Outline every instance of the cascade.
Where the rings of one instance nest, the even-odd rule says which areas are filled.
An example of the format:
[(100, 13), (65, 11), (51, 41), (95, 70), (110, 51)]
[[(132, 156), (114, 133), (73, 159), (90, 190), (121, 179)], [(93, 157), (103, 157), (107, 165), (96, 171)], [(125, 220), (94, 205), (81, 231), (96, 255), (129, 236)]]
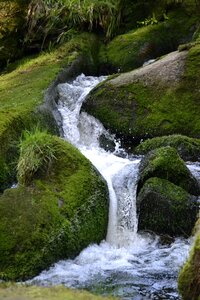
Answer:
[[(66, 260), (58, 262), (48, 270), (43, 272), (30, 282), (41, 285), (64, 284), (69, 287), (86, 289), (103, 294), (112, 294), (127, 300), (158, 299), (179, 299), (176, 282), (179, 269), (186, 259), (192, 240), (176, 239), (174, 243), (167, 245), (160, 244), (157, 236), (137, 233), (136, 198), (136, 188), (137, 176), (140, 159), (128, 156), (120, 147), (120, 143), (115, 140), (114, 136), (109, 134), (98, 120), (84, 112), (80, 112), (82, 103), (89, 92), (106, 77), (98, 77), (86, 76), (82, 74), (71, 83), (58, 84), (59, 102), (58, 109), (62, 117), (64, 138), (77, 147), (92, 163), (99, 171), (107, 182), (110, 200), (108, 229), (106, 240), (99, 245), (91, 245), (85, 249), (73, 260)], [(107, 151), (100, 147), (100, 138), (103, 134), (109, 142), (115, 145), (113, 151)], [(190, 164), (188, 166), (195, 176), (200, 176), (200, 165)], [(123, 151), (123, 158), (119, 155)]]

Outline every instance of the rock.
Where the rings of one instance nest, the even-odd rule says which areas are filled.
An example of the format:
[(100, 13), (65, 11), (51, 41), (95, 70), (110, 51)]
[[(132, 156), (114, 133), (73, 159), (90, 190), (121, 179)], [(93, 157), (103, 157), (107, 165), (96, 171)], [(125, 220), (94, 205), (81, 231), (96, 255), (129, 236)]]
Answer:
[(148, 139), (143, 142), (135, 148), (134, 153), (142, 155), (146, 154), (150, 151), (164, 146), (170, 146), (176, 149), (180, 156), (184, 161), (196, 161), (200, 160), (200, 139), (189, 138), (189, 137), (181, 135), (168, 135), (170, 136), (155, 137), (157, 138)]
[(156, 177), (160, 178), (165, 179), (179, 186), (185, 190), (189, 193), (195, 195), (200, 195), (200, 186), (197, 180), (193, 176), (189, 170), (186, 166), (184, 162), (180, 157), (175, 149), (171, 147), (167, 146), (168, 147), (163, 147), (153, 150), (146, 155), (141, 162), (139, 170), (139, 174), (138, 187), (137, 192), (139, 192), (146, 180), (152, 177)]
[(60, 259), (68, 258), (77, 255), (80, 251), (91, 243), (97, 243), (104, 239), (106, 234), (107, 229), (109, 202), (107, 186), (99, 173), (83, 155), (70, 144), (55, 136), (36, 130), (36, 132), (26, 134), (25, 139), (21, 143), (20, 158), (18, 164), (18, 174), (19, 184), (16, 188), (5, 190), (3, 194), (0, 198), (0, 279), (13, 280), (24, 280), (34, 276)]
[(189, 194), (183, 189), (175, 185), (167, 180), (154, 177), (147, 180), (143, 186), (137, 198), (138, 222), (138, 230), (150, 230), (158, 234), (167, 234), (171, 236), (184, 236), (188, 237), (191, 233), (196, 220), (197, 214), (199, 209), (197, 201), (197, 197), (195, 197)]
[(129, 146), (140, 139), (144, 139), (174, 134), (180, 134), (195, 137), (199, 137), (200, 127), (200, 121), (199, 117), (200, 113), (199, 98), (200, 74), (200, 44), (197, 44), (188, 51), (170, 53), (170, 54), (151, 64), (133, 71), (109, 79), (91, 92), (84, 103), (82, 109), (100, 120), (106, 128), (118, 136), (123, 137), (124, 144)]
[(178, 288), (183, 300), (199, 300), (200, 298), (200, 231), (197, 232), (194, 244), (190, 252), (190, 255), (186, 262), (182, 268), (179, 274), (178, 283)]

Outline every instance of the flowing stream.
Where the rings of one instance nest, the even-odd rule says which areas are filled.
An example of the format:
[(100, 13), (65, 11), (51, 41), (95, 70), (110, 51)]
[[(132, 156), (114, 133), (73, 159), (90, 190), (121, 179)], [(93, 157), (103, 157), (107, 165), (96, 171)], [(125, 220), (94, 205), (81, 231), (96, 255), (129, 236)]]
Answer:
[[(155, 235), (137, 233), (136, 198), (136, 182), (140, 158), (127, 155), (124, 150), (120, 148), (120, 143), (115, 141), (114, 137), (107, 132), (99, 121), (84, 112), (80, 113), (81, 106), (86, 96), (92, 88), (105, 79), (105, 77), (87, 77), (82, 74), (71, 83), (59, 84), (58, 89), (60, 97), (59, 108), (63, 121), (64, 138), (76, 146), (92, 163), (107, 181), (110, 198), (109, 221), (106, 240), (99, 245), (91, 245), (85, 249), (73, 260), (63, 260), (55, 264), (48, 270), (43, 272), (32, 280), (32, 284), (49, 285), (63, 284), (69, 287), (87, 289), (93, 292), (103, 294), (111, 294), (127, 300), (156, 299), (180, 299), (177, 290), (177, 277), (179, 269), (186, 259), (192, 241), (179, 238), (169, 245), (163, 245)], [(200, 164), (187, 164), (196, 177), (200, 177)], [(107, 151), (100, 147), (100, 142), (102, 135), (104, 139), (104, 148), (108, 145)]]

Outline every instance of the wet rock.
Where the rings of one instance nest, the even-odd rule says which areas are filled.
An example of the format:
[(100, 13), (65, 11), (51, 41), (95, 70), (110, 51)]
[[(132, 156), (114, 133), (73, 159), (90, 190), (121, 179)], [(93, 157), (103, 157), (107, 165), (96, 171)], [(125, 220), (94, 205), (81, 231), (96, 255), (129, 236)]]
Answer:
[(200, 139), (191, 138), (186, 136), (180, 135), (168, 135), (170, 136), (155, 137), (157, 138), (148, 139), (143, 142), (138, 146), (135, 148), (134, 153), (139, 154), (146, 154), (150, 151), (164, 146), (170, 146), (176, 149), (181, 158), (185, 161), (196, 161), (200, 160)]
[(138, 222), (138, 230), (150, 230), (156, 233), (161, 235), (166, 234), (172, 236), (184, 236), (188, 237), (191, 233), (196, 220), (199, 207), (197, 201), (197, 197), (192, 196), (183, 189), (175, 185), (167, 180), (154, 177), (147, 180), (138, 195), (137, 200)]
[(75, 256), (83, 249), (91, 243), (97, 243), (105, 238), (107, 229), (109, 200), (107, 186), (104, 180), (98, 172), (84, 156), (74, 147), (68, 143), (57, 137), (37, 130), (35, 133), (26, 134), (25, 140), (21, 144), (20, 158), (18, 164), (18, 178), (19, 184), (15, 189), (6, 189), (0, 198), (0, 279), (11, 280), (24, 280), (34, 276), (58, 260)]
[(189, 193), (195, 195), (200, 195), (200, 186), (198, 181), (194, 177), (186, 166), (184, 162), (180, 157), (175, 149), (169, 146), (163, 147), (153, 150), (146, 155), (141, 162), (139, 172), (138, 188), (137, 191), (138, 193), (142, 187), (145, 183), (146, 180), (152, 177), (156, 177), (160, 178), (165, 179), (184, 189)]

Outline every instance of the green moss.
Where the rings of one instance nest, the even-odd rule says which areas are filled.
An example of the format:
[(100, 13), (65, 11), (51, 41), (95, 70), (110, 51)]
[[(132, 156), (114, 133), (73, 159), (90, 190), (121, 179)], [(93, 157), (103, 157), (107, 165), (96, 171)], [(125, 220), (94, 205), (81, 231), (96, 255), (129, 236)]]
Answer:
[[(45, 134), (44, 142), (54, 149), (54, 153), (55, 157), (48, 166), (47, 170), (45, 161), (31, 176), (25, 186), (21, 185), (14, 189), (9, 189), (4, 192), (0, 199), (0, 278), (13, 280), (26, 279), (32, 277), (58, 260), (76, 255), (84, 248), (93, 242), (100, 242), (106, 235), (108, 216), (108, 196), (107, 187), (105, 182), (87, 159), (76, 149), (68, 143), (55, 136)], [(25, 152), (29, 153), (28, 147), (21, 153), (20, 160), (26, 157)], [(30, 140), (34, 141), (34, 134)]]
[(178, 236), (182, 235), (186, 236), (190, 236), (193, 227), (195, 223), (198, 211), (198, 205), (196, 199), (187, 193), (186, 191), (170, 182), (167, 180), (158, 178), (154, 177), (156, 178), (151, 178), (146, 181), (137, 198), (137, 206), (139, 218), (138, 221), (138, 230), (150, 230), (160, 234), (168, 234), (172, 236)]
[(179, 156), (177, 152), (174, 148), (167, 146), (168, 147), (163, 147), (153, 150), (147, 154), (141, 162), (139, 173), (138, 191), (139, 191), (147, 179), (151, 177), (156, 177), (165, 179), (181, 187), (188, 192), (194, 195), (199, 195), (200, 191), (199, 185), (196, 179), (192, 175), (182, 159)]
[(144, 139), (151, 137), (175, 134), (180, 134), (195, 137), (199, 137), (200, 127), (200, 121), (199, 116), (200, 112), (199, 99), (200, 71), (200, 45), (197, 44), (189, 50), (186, 60), (184, 72), (180, 82), (171, 85), (165, 84), (157, 79), (155, 80), (152, 78), (153, 83), (143, 82), (143, 78), (138, 77), (138, 80), (131, 83), (115, 85), (108, 81), (103, 85), (92, 91), (83, 106), (85, 110), (96, 117), (108, 128), (113, 132), (121, 135), (127, 140), (133, 141), (133, 137), (137, 139)]
[(109, 43), (107, 47), (107, 62), (115, 67), (116, 70), (119, 69), (123, 72), (125, 71), (129, 71), (142, 65), (146, 61), (150, 59), (155, 58), (162, 55), (170, 52), (176, 49), (180, 43), (186, 42), (192, 39), (192, 26), (195, 31), (195, 26), (194, 26), (197, 21), (197, 16), (193, 15), (193, 17), (188, 17), (188, 14), (182, 10), (177, 10), (170, 13), (167, 20), (160, 22), (156, 24), (143, 27), (122, 35), (118, 36)]
[(199, 159), (200, 155), (200, 140), (198, 139), (190, 138), (186, 136), (178, 135), (170, 135), (168, 136), (158, 137), (150, 139), (148, 139), (140, 144), (134, 151), (137, 154), (146, 154), (150, 151), (160, 147), (166, 146), (170, 146), (176, 149), (182, 159), (187, 160), (197, 161)]
[[(17, 159), (19, 154), (17, 148), (17, 144), (24, 129), (30, 129), (37, 124), (40, 127), (45, 128), (52, 133), (58, 133), (58, 129), (52, 116), (50, 109), (37, 109), (43, 103), (46, 90), (53, 81), (57, 78), (57, 82), (61, 81), (66, 79), (67, 73), (58, 76), (66, 68), (72, 66), (70, 76), (74, 76), (84, 68), (87, 71), (95, 71), (94, 62), (95, 51), (97, 51), (97, 41), (95, 35), (85, 34), (76, 37), (67, 43), (55, 50), (49, 53), (44, 53), (37, 57), (24, 59), (16, 64), (15, 69), (8, 73), (0, 76), (0, 155), (5, 163), (8, 173), (5, 173), (5, 169), (0, 163), (1, 173), (6, 175), (0, 179), (0, 192), (7, 186), (16, 179), (16, 169), (13, 164)], [(77, 70), (72, 68), (75, 60), (77, 60)], [(83, 59), (78, 60), (78, 57)]]
[(19, 285), (7, 283), (8, 284), (1, 284), (0, 287), (0, 298), (6, 300), (18, 300), (16, 299), (25, 300), (44, 300), (42, 299), (51, 300), (61, 300), (65, 299), (70, 300), (92, 300), (115, 299), (112, 297), (104, 297), (93, 295), (88, 292), (84, 291), (81, 291), (71, 290), (62, 286), (50, 287), (42, 287), (23, 285)]
[(199, 269), (200, 263), (199, 265), (200, 257), (200, 234), (198, 231), (194, 244), (190, 253), (190, 255), (187, 261), (184, 265), (179, 274), (178, 284), (178, 288), (183, 300), (199, 300), (200, 294), (200, 267)]

